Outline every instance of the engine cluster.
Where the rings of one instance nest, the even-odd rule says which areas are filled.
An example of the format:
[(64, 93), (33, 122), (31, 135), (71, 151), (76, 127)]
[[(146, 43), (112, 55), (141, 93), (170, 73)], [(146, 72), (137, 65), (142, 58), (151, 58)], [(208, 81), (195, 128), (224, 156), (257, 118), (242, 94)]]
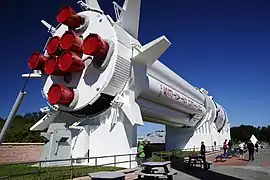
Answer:
[[(77, 14), (71, 7), (65, 6), (60, 9), (56, 17), (57, 22), (61, 24), (66, 25), (69, 29), (61, 36), (52, 36), (48, 41), (46, 46), (46, 50), (44, 54), (37, 52), (32, 53), (28, 60), (28, 67), (32, 70), (40, 70), (44, 75), (51, 76), (59, 76), (68, 77), (72, 73), (83, 72), (86, 67), (85, 62), (82, 58), (84, 54), (92, 57), (92, 62), (95, 68), (100, 68), (106, 58), (107, 54), (109, 50), (109, 44), (104, 40), (96, 33), (89, 33), (84, 39), (82, 36), (76, 29), (86, 25), (86, 17)], [(53, 83), (48, 92), (48, 102), (53, 105), (57, 104), (69, 106), (74, 98), (74, 90), (71, 88), (59, 83)]]

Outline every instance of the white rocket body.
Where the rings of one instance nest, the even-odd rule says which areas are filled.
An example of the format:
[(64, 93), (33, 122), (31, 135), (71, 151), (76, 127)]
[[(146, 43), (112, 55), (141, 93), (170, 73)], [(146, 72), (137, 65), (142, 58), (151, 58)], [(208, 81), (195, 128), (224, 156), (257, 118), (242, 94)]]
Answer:
[[(43, 130), (48, 128), (51, 123), (55, 122), (60, 113), (63, 112), (74, 115), (72, 122), (77, 125), (81, 123), (78, 119), (78, 115), (90, 116), (89, 127), (84, 126), (85, 132), (91, 131), (91, 121), (99, 120), (105, 119), (112, 123), (115, 117), (125, 125), (119, 125), (120, 130), (113, 132), (107, 130), (107, 126), (100, 127), (101, 131), (96, 131), (91, 140), (87, 139), (87, 133), (78, 138), (88, 143), (87, 147), (82, 147), (77, 143), (77, 149), (84, 152), (79, 154), (84, 154), (87, 150), (92, 148), (92, 155), (99, 155), (104, 148), (100, 143), (95, 144), (96, 140), (99, 136), (115, 137), (118, 144), (123, 149), (115, 149), (115, 152), (123, 151), (128, 153), (131, 145), (124, 147), (123, 143), (127, 143), (121, 132), (130, 133), (133, 128), (125, 123), (125, 118), (133, 125), (143, 125), (143, 121), (154, 122), (177, 128), (184, 127), (190, 127), (194, 129), (204, 121), (207, 121), (214, 125), (217, 131), (221, 131), (228, 120), (227, 114), (223, 108), (213, 100), (203, 88), (199, 89), (191, 85), (159, 61), (158, 59), (166, 50), (171, 45), (166, 37), (162, 36), (145, 45), (141, 45), (138, 40), (139, 17), (140, 11), (140, 0), (126, 0), (122, 8), (115, 3), (115, 9), (121, 10), (116, 22), (102, 12), (98, 4), (95, 0), (88, 0), (85, 4), (81, 4), (86, 10), (77, 14), (85, 19), (84, 24), (73, 31), (84, 40), (90, 33), (96, 33), (110, 46), (101, 68), (97, 68), (91, 55), (83, 54), (81, 58), (84, 64), (84, 69), (80, 72), (73, 72), (69, 74), (68, 81), (65, 76), (40, 74), (44, 84), (42, 91), (44, 98), (48, 99), (49, 91), (53, 84), (60, 84), (72, 90), (74, 94), (72, 102), (67, 105), (59, 104), (50, 105), (51, 109), (48, 114), (33, 126), (30, 130)], [(65, 32), (70, 28), (64, 24), (60, 24), (57, 28), (53, 28), (52, 35), (62, 37)], [(119, 115), (113, 116), (111, 112), (113, 108), (117, 111)], [(45, 50), (44, 56), (49, 56)], [(72, 142), (76, 144), (77, 139)], [(109, 139), (107, 143), (112, 143)], [(126, 128), (121, 130), (122, 126)]]
[[(96, 69), (91, 63), (91, 58), (85, 61), (86, 68), (80, 73), (73, 73), (71, 81), (67, 84), (62, 76), (45, 76), (45, 83), (43, 89), (46, 99), (48, 91), (52, 84), (59, 83), (74, 89), (76, 96), (70, 106), (63, 106), (59, 105), (59, 110), (62, 110), (81, 114), (96, 115), (111, 107), (111, 101), (118, 95), (122, 96), (125, 100), (123, 106), (130, 106), (131, 109), (138, 108), (141, 110), (128, 112), (133, 117), (132, 122), (142, 125), (141, 116), (147, 121), (156, 121), (179, 127), (184, 126), (196, 126), (208, 112), (212, 109), (211, 118), (212, 121), (216, 120), (216, 124), (220, 130), (226, 120), (225, 111), (218, 105), (219, 109), (217, 109), (215, 104), (211, 98), (191, 85), (159, 61), (153, 60), (151, 56), (158, 57), (168, 48), (170, 44), (168, 40), (163, 36), (159, 38), (157, 43), (150, 44), (145, 51), (143, 46), (120, 26), (112, 21), (106, 16), (94, 11), (85, 11), (77, 14), (87, 16), (91, 22), (87, 28), (82, 34), (84, 38), (90, 33), (97, 33), (105, 40), (110, 43), (111, 52), (106, 69), (102, 70)], [(62, 36), (68, 29), (66, 25), (62, 25), (56, 29), (54, 36)], [(94, 104), (103, 99), (105, 95), (107, 99), (103, 101), (103, 108), (96, 108)], [(216, 117), (216, 111), (220, 111), (218, 120)], [(136, 100), (140, 107), (133, 106)], [(134, 93), (135, 97), (131, 97), (130, 93)], [(85, 54), (82, 59), (88, 58)], [(130, 91), (127, 96), (126, 91)], [(143, 56), (137, 59), (139, 55)], [(130, 101), (127, 99), (134, 98)]]

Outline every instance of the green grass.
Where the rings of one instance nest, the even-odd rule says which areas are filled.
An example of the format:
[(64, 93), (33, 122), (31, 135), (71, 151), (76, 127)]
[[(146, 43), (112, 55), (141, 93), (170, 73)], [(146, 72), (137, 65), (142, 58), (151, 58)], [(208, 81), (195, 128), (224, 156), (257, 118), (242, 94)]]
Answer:
[[(36, 166), (26, 165), (4, 165), (0, 166), (0, 178), (6, 176), (11, 176), (17, 174), (22, 174), (29, 173), (29, 175), (27, 175), (16, 177), (9, 178), (9, 179), (20, 180), (36, 180), (38, 176), (38, 169), (40, 169)], [(40, 173), (41, 180), (46, 180), (69, 179), (71, 174), (71, 167), (69, 166), (59, 166), (57, 167), (42, 167), (41, 170), (41, 175)], [(73, 166), (72, 175), (73, 178), (78, 177), (86, 176), (89, 174), (87, 173), (102, 171), (115, 171), (123, 169), (123, 168), (116, 167), (102, 166), (97, 167), (89, 166)], [(175, 151), (171, 151), (154, 153), (153, 157), (149, 160), (152, 161), (159, 162), (171, 160), (168, 158), (173, 155), (177, 157), (185, 157), (195, 153), (190, 151), (185, 151), (177, 150)], [(199, 152), (195, 152), (196, 154)]]
[[(37, 171), (38, 173), (38, 167), (36, 167), (28, 165), (7, 165), (5, 166), (0, 166), (0, 177), (7, 176), (11, 176), (16, 174), (20, 174), (29, 173), (29, 175), (9, 178), (9, 179), (20, 180), (36, 180), (38, 176)], [(71, 170), (70, 172), (71, 167), (69, 166), (60, 166), (56, 167), (42, 167), (40, 176), (42, 180), (50, 180), (65, 179), (69, 179), (71, 174)], [(87, 176), (88, 173), (102, 171), (115, 171), (123, 169), (123, 168), (116, 167), (102, 166), (97, 167), (87, 166), (73, 166), (73, 178), (78, 177)], [(35, 174), (30, 174), (32, 173), (37, 173)]]

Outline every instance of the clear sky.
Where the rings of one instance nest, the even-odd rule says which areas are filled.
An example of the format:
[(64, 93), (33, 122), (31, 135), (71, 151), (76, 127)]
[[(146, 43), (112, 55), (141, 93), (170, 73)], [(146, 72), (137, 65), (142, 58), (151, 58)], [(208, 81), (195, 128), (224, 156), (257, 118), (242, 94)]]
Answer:
[[(270, 98), (269, 94), (270, 80), (270, 0), (228, 0), (224, 1), (218, 0), (166, 0), (142, 0), (142, 4), (139, 41), (144, 44), (162, 35), (166, 35), (172, 45), (160, 59), (166, 65), (192, 84), (198, 87), (203, 87), (208, 90), (210, 95), (227, 110), (228, 115), (233, 125), (247, 124), (258, 125), (270, 124)], [(29, 72), (27, 65), (27, 60), (32, 51), (38, 51), (43, 47), (47, 37), (47, 29), (39, 21), (43, 19), (56, 26), (55, 16), (61, 5), (70, 5), (79, 10), (76, 0), (45, 0), (41, 1), (31, 0), (2, 0), (1, 5), (1, 37), (0, 52), (1, 56), (0, 77), (1, 86), (0, 91), (0, 116), (6, 117), (9, 112), (24, 81), (20, 74)], [(41, 88), (39, 80), (31, 80), (26, 89), (28, 93), (21, 106), (19, 113), (38, 111), (45, 103), (40, 92)], [(100, 4), (103, 10), (114, 18), (113, 6), (110, 0), (99, 0)], [(147, 123), (144, 128), (140, 128), (139, 132), (143, 133), (152, 129), (160, 128), (160, 126)], [(122, 5), (124, 1), (115, 1)]]

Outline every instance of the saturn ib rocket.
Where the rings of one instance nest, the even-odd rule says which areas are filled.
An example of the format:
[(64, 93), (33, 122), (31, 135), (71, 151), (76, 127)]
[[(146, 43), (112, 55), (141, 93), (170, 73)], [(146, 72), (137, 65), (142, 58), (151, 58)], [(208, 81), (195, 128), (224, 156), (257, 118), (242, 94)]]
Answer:
[[(142, 46), (138, 40), (139, 23), (141, 0), (125, 0), (123, 8), (114, 2), (114, 6), (116, 14), (116, 22), (102, 11), (96, 0), (78, 1), (84, 11), (78, 13), (68, 6), (62, 7), (57, 15), (55, 20), (60, 24), (54, 28), (44, 21), (43, 22), (49, 29), (52, 36), (47, 40), (44, 53), (36, 52), (32, 53), (28, 61), (29, 68), (35, 72), (31, 76), (41, 77), (43, 83), (42, 94), (47, 99), (49, 108), (42, 109), (48, 113), (30, 129), (33, 130), (48, 130), (42, 134), (48, 141), (44, 147), (42, 159), (56, 159), (72, 157), (82, 157), (136, 153), (136, 125), (143, 125), (143, 121), (147, 121), (159, 123), (166, 125), (167, 134), (166, 139), (166, 145), (168, 149), (185, 148), (187, 144), (197, 147), (201, 144), (195, 144), (195, 140), (191, 140), (198, 128), (207, 121), (210, 134), (216, 133), (217, 135), (227, 126), (228, 118), (226, 111), (202, 88), (198, 89), (190, 84), (163, 64), (158, 59), (171, 44), (164, 35)], [(211, 142), (220, 140), (211, 137)], [(90, 163), (84, 161), (76, 163)]]

